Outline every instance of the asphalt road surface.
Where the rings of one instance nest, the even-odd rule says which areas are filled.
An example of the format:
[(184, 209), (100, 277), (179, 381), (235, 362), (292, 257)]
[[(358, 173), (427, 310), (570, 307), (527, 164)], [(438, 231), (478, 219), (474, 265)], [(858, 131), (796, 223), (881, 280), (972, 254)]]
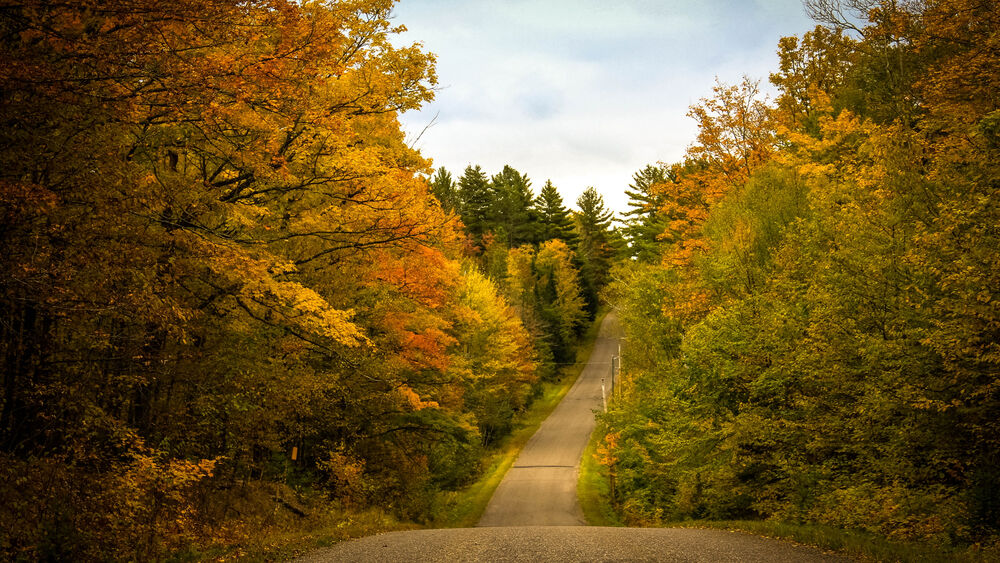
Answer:
[(575, 493), (581, 456), (595, 424), (594, 411), (602, 407), (602, 376), (610, 395), (611, 358), (618, 352), (619, 327), (613, 312), (604, 319), (590, 359), (575, 384), (527, 444), (497, 489), (476, 528), (393, 532), (346, 542), (307, 555), (300, 562), (503, 561), (559, 562), (564, 561), (763, 562), (810, 562), (851, 561), (843, 557), (825, 554), (817, 549), (745, 534), (716, 530), (665, 528), (621, 528), (587, 527)]
[(613, 312), (605, 316), (589, 360), (571, 389), (526, 445), (498, 487), (477, 526), (563, 526), (586, 525), (577, 499), (576, 488), (579, 467), (583, 451), (595, 426), (594, 410), (602, 408), (602, 376), (604, 380), (606, 393), (611, 393), (611, 357), (617, 353), (619, 330), (616, 317)]
[(710, 562), (809, 563), (845, 562), (851, 559), (825, 554), (817, 549), (740, 533), (717, 530), (667, 528), (621, 528), (570, 526), (530, 526), (526, 527), (488, 527), (395, 532), (348, 541), (331, 548), (315, 552), (299, 561), (306, 563), (351, 562), (521, 562), (544, 563), (552, 562), (641, 561), (676, 563)]

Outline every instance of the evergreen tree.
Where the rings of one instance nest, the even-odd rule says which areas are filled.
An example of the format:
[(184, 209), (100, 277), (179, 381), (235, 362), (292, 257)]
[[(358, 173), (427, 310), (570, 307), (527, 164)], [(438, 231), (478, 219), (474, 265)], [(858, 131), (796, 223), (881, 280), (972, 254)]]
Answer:
[(648, 165), (633, 175), (633, 182), (625, 192), (629, 199), (628, 205), (631, 209), (624, 213), (624, 236), (627, 242), (630, 256), (646, 262), (652, 262), (658, 259), (660, 255), (657, 237), (666, 230), (666, 222), (659, 209), (662, 204), (662, 196), (652, 192), (652, 186), (674, 181), (670, 170), (661, 166)]
[(490, 222), (499, 239), (511, 247), (526, 243), (534, 243), (537, 239), (537, 221), (532, 207), (533, 197), (530, 179), (507, 164), (501, 172), (492, 178), (492, 200), (490, 210)]
[(463, 175), (458, 182), (458, 210), (468, 233), (476, 245), (481, 244), (483, 234), (490, 230), (489, 219), (492, 196), (489, 181), (486, 175), (478, 165), (474, 166), (469, 165), (465, 170)]
[(575, 245), (577, 241), (574, 231), (570, 211), (564, 206), (562, 198), (551, 181), (547, 180), (545, 185), (534, 203), (534, 208), (538, 219), (538, 241), (543, 242), (553, 239), (559, 239), (571, 246)]
[(607, 283), (612, 259), (615, 253), (613, 244), (615, 237), (611, 229), (613, 213), (605, 208), (603, 197), (592, 187), (588, 187), (576, 202), (581, 211), (575, 216), (578, 241), (577, 250), (584, 295), (589, 313), (593, 315), (597, 311), (599, 290)]
[(458, 206), (459, 202), (459, 198), (458, 189), (450, 173), (443, 167), (439, 167), (430, 181), (431, 190), (440, 203), (443, 209), (448, 212), (455, 210)]

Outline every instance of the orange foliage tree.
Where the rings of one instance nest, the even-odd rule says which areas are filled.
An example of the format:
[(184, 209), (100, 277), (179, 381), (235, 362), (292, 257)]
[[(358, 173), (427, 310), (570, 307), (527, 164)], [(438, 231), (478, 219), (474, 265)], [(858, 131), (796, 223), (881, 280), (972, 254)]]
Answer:
[(664, 265), (677, 270), (684, 282), (673, 286), (671, 293), (664, 301), (664, 313), (684, 321), (698, 318), (707, 311), (709, 294), (701, 285), (693, 266), (696, 257), (708, 250), (709, 244), (701, 232), (712, 205), (745, 183), (752, 173), (768, 162), (774, 151), (775, 137), (771, 110), (761, 97), (757, 83), (746, 78), (738, 85), (729, 86), (719, 82), (713, 89), (714, 95), (691, 107), (689, 114), (699, 124), (697, 142), (690, 147), (685, 161), (671, 167), (670, 181), (651, 186), (651, 192), (660, 199), (660, 212), (667, 226), (660, 238), (670, 244), (663, 258)]
[[(329, 2), (186, 0), (165, 3), (140, 0), (53, 2), (30, 0), (0, 7), (0, 91), (0, 345), (0, 464), (3, 469), (0, 557), (150, 559), (193, 542), (210, 541), (232, 516), (232, 500), (300, 469), (343, 502), (391, 504), (407, 516), (421, 513), (431, 491), (474, 474), (477, 449), (468, 447), (459, 474), (434, 463), (435, 455), (479, 440), (461, 391), (469, 374), (456, 372), (457, 342), (470, 329), (456, 320), (460, 282), (455, 219), (443, 213), (422, 176), (430, 164), (406, 144), (396, 116), (433, 98), (434, 58), (419, 47), (394, 44), (390, 0)], [(498, 375), (496, 385), (521, 386), (533, 369), (521, 353)], [(506, 317), (495, 330), (525, 347), (518, 324)]]

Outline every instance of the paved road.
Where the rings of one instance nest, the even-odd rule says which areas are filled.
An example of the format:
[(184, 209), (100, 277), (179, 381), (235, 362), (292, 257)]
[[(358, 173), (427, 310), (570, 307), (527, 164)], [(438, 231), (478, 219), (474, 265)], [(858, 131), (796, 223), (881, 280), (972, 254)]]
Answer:
[(748, 562), (816, 562), (851, 561), (846, 558), (827, 555), (816, 549), (741, 533), (700, 529), (586, 527), (576, 496), (577, 473), (583, 450), (594, 427), (593, 411), (601, 407), (601, 376), (609, 376), (611, 356), (617, 352), (618, 321), (612, 313), (605, 318), (589, 362), (568, 394), (528, 443), (496, 491), (477, 528), (395, 532), (353, 540), (314, 552), (299, 560), (304, 563), (353, 561), (366, 562), (427, 561), (431, 562), (498, 561), (552, 562), (577, 561)]
[(389, 533), (346, 542), (301, 559), (303, 563), (353, 562), (506, 562), (651, 561), (671, 563), (717, 562), (777, 563), (785, 562), (806, 563), (829, 563), (851, 561), (850, 559), (825, 554), (817, 549), (741, 533), (713, 530), (666, 528), (617, 528), (570, 526), (532, 526), (528, 527), (499, 527), (429, 530)]
[(586, 525), (577, 499), (576, 488), (579, 466), (583, 451), (595, 426), (594, 411), (602, 407), (601, 389), (602, 377), (606, 378), (607, 391), (610, 392), (611, 357), (618, 352), (619, 329), (614, 312), (607, 314), (602, 324), (591, 356), (573, 387), (526, 445), (498, 487), (478, 524), (479, 527), (512, 526), (563, 526)]

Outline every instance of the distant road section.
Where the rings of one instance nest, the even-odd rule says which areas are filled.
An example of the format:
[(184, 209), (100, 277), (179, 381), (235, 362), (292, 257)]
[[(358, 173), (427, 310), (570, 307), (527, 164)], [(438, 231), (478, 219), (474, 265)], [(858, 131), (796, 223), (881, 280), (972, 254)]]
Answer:
[(595, 426), (594, 411), (602, 408), (601, 381), (605, 377), (606, 391), (610, 393), (611, 359), (618, 351), (619, 328), (614, 312), (610, 312), (603, 320), (591, 355), (575, 384), (526, 445), (496, 490), (477, 526), (484, 527), (509, 526), (562, 526), (587, 525), (577, 499), (576, 488), (580, 463), (583, 451)]

